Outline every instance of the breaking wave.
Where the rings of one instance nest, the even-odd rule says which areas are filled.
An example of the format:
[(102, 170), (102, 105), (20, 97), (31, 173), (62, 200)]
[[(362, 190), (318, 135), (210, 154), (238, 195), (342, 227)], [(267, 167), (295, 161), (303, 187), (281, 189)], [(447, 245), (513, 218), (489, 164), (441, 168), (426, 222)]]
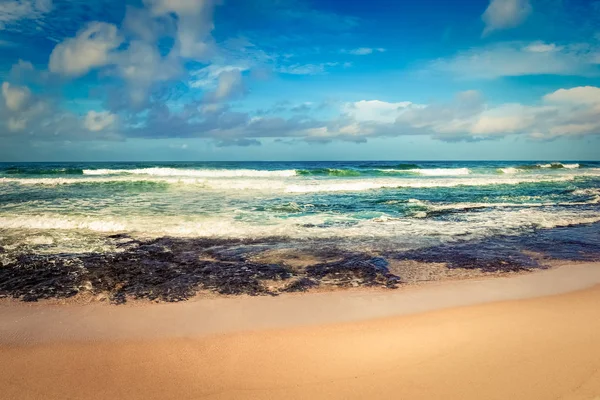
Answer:
[(241, 169), (188, 169), (166, 168), (143, 168), (139, 169), (87, 169), (83, 170), (83, 175), (143, 175), (163, 177), (179, 176), (180, 177), (203, 177), (208, 178), (231, 177), (289, 177), (297, 175), (296, 170), (263, 170)]
[(298, 193), (339, 192), (363, 191), (390, 188), (425, 188), (471, 186), (513, 185), (529, 183), (563, 182), (573, 180), (576, 176), (550, 176), (530, 177), (526, 176), (505, 178), (497, 177), (449, 178), (417, 178), (413, 179), (391, 178), (376, 178), (333, 180), (326, 179), (302, 181), (297, 184), (291, 184), (286, 180), (273, 180), (268, 177), (247, 179), (219, 179), (149, 176), (116, 176), (69, 178), (0, 178), (0, 184), (35, 185), (49, 185), (53, 186), (66, 185), (95, 185), (99, 184), (110, 185), (195, 185), (207, 189), (224, 191), (239, 190), (253, 190), (275, 192)]
[(595, 212), (576, 210), (549, 211), (539, 208), (529, 210), (525, 213), (518, 209), (512, 210), (493, 210), (486, 213), (470, 213), (462, 219), (454, 221), (419, 218), (419, 214), (406, 218), (399, 218), (383, 214), (372, 219), (348, 223), (347, 219), (340, 217), (336, 223), (330, 215), (304, 216), (292, 219), (270, 218), (268, 224), (254, 224), (223, 217), (219, 218), (193, 219), (186, 217), (161, 217), (158, 224), (155, 216), (129, 216), (128, 218), (71, 216), (48, 214), (33, 216), (0, 216), (0, 225), (7, 229), (89, 231), (105, 233), (118, 232), (136, 232), (150, 237), (168, 235), (179, 237), (219, 237), (228, 238), (251, 237), (330, 238), (355, 237), (404, 238), (427, 237), (434, 236), (444, 240), (453, 240), (457, 236), (484, 237), (497, 234), (509, 234), (539, 228), (550, 228), (586, 224), (600, 222), (600, 216)]
[(446, 169), (442, 168), (437, 168), (433, 169), (418, 169), (408, 170), (411, 172), (426, 176), (453, 176), (468, 175), (472, 172), (467, 168), (450, 168)]
[(574, 164), (564, 164), (555, 162), (555, 163), (542, 164), (522, 165), (517, 167), (513, 167), (499, 168), (498, 171), (505, 174), (512, 174), (534, 170), (553, 169), (577, 169), (581, 167), (581, 165), (576, 163)]
[(510, 185), (514, 185), (526, 183), (539, 183), (569, 181), (574, 179), (574, 177), (565, 176), (563, 177), (544, 177), (541, 179), (524, 177), (524, 178), (499, 179), (487, 178), (461, 179), (442, 179), (404, 180), (400, 179), (392, 180), (371, 180), (351, 181), (335, 183), (321, 182), (303, 185), (288, 185), (285, 191), (289, 193), (309, 193), (326, 192), (361, 191), (390, 188), (437, 188), (442, 187), (475, 186)]

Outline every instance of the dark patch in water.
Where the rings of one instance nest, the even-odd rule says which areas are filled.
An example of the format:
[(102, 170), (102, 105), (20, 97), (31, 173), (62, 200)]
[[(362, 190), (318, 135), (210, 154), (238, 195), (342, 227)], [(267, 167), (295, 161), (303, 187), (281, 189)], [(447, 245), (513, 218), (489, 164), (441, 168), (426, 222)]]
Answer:
[(600, 261), (600, 224), (589, 224), (541, 230), (526, 235), (504, 236), (493, 237), (482, 240), (461, 242), (408, 251), (403, 253), (389, 254), (391, 258), (424, 262), (446, 263), (450, 268), (476, 268), (486, 272), (515, 271), (544, 267), (540, 259), (527, 254), (530, 253), (540, 254), (543, 259), (578, 261)]

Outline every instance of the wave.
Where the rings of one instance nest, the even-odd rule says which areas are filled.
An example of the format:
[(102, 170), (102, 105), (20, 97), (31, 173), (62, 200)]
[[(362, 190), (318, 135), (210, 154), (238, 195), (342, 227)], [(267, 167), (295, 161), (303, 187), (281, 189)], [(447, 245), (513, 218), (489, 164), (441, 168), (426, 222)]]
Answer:
[(525, 213), (520, 210), (494, 210), (484, 213), (470, 213), (459, 219), (450, 221), (425, 218), (419, 218), (418, 214), (409, 217), (400, 218), (384, 214), (367, 220), (350, 220), (346, 217), (327, 214), (304, 216), (289, 219), (269, 218), (266, 225), (262, 219), (260, 224), (236, 220), (229, 216), (200, 219), (192, 219), (188, 216), (172, 217), (168, 216), (144, 215), (124, 217), (111, 216), (105, 217), (72, 216), (55, 214), (45, 214), (32, 216), (16, 215), (0, 215), (0, 224), (4, 229), (33, 230), (90, 231), (103, 233), (118, 232), (126, 232), (141, 234), (145, 237), (157, 237), (166, 235), (177, 237), (222, 237), (231, 238), (254, 237), (287, 237), (308, 239), (319, 238), (399, 238), (409, 241), (426, 237), (452, 241), (457, 238), (480, 237), (521, 232), (532, 229), (579, 225), (600, 222), (600, 215), (591, 211), (583, 212), (579, 210), (545, 210), (540, 208), (529, 210)]
[(87, 169), (83, 170), (83, 175), (144, 175), (164, 177), (176, 176), (185, 177), (203, 177), (207, 178), (232, 177), (289, 177), (297, 175), (296, 170), (263, 170), (241, 169), (203, 169), (205, 170), (194, 169), (160, 168), (125, 169)]
[(382, 170), (390, 169), (397, 170), (403, 170), (420, 169), (421, 167), (417, 164), (406, 163), (394, 164), (387, 164), (389, 165), (374, 163), (369, 164), (362, 164), (357, 167), (361, 168), (365, 168), (369, 169), (370, 168)]
[(588, 201), (588, 203), (593, 204), (600, 204), (600, 188), (591, 188), (587, 189), (579, 189), (575, 190), (570, 194), (577, 196), (585, 196), (592, 197)]
[(336, 183), (321, 182), (304, 185), (288, 185), (285, 190), (288, 193), (307, 193), (330, 192), (344, 192), (363, 191), (380, 189), (401, 188), (431, 188), (442, 187), (475, 186), (512, 185), (531, 183), (563, 182), (572, 180), (576, 177), (568, 176), (560, 176), (562, 177), (524, 178), (501, 179), (493, 178), (459, 179), (429, 180), (395, 180), (377, 181), (373, 180), (369, 181), (351, 181)]
[(467, 168), (446, 168), (424, 169), (418, 168), (420, 169), (377, 169), (376, 171), (386, 174), (401, 173), (408, 173), (426, 176), (455, 176), (468, 175), (472, 172)]
[(368, 175), (382, 176), (386, 176), (394, 174), (414, 174), (426, 176), (453, 176), (466, 175), (470, 174), (470, 170), (467, 168), (439, 168), (431, 169), (413, 168), (417, 165), (411, 164), (401, 164), (398, 168), (384, 167), (369, 169), (363, 169), (359, 170), (355, 169), (344, 169), (322, 168), (314, 169), (296, 170), (297, 174), (301, 176), (329, 176), (348, 177)]
[(499, 168), (497, 171), (506, 174), (513, 174), (521, 172), (524, 172), (532, 170), (549, 169), (577, 169), (581, 168), (581, 165), (576, 163), (574, 164), (550, 163), (546, 164), (542, 164), (522, 165), (517, 167), (513, 167)]
[(576, 169), (582, 166), (579, 164), (565, 164), (558, 162), (553, 162), (545, 164), (540, 164), (522, 165), (517, 167), (518, 170), (523, 170), (544, 169)]
[(0, 184), (35, 185), (48, 185), (52, 186), (67, 185), (93, 185), (97, 184), (114, 185), (172, 185), (199, 186), (205, 189), (225, 191), (248, 190), (294, 193), (339, 192), (346, 191), (363, 191), (390, 188), (424, 188), (470, 186), (513, 185), (528, 183), (534, 184), (538, 183), (561, 182), (573, 180), (577, 177), (573, 175), (566, 175), (562, 176), (542, 176), (538, 177), (524, 176), (506, 178), (496, 177), (461, 178), (442, 178), (438, 179), (424, 178), (416, 179), (384, 178), (333, 180), (312, 180), (297, 184), (289, 184), (288, 180), (258, 179), (211, 179), (178, 177), (142, 176), (116, 176), (69, 178), (0, 178)]
[(83, 175), (83, 169), (77, 168), (54, 168), (40, 169), (30, 168), (11, 167), (0, 171), (3, 173), (9, 175)]
[(545, 164), (537, 164), (538, 167), (543, 169), (547, 168), (558, 169), (562, 168), (573, 169), (579, 168), (581, 166), (578, 164), (564, 164), (557, 162), (553, 162), (555, 163)]
[(600, 204), (600, 196), (597, 196), (587, 201), (567, 202), (568, 201), (552, 202), (530, 203), (510, 203), (506, 202), (496, 203), (472, 202), (443, 204), (439, 204), (418, 200), (414, 203), (419, 205), (419, 211), (412, 217), (422, 218), (439, 216), (448, 214), (463, 213), (480, 210), (498, 209), (501, 210), (513, 210), (550, 207), (572, 207)]
[(312, 169), (296, 170), (297, 175), (306, 176), (360, 176), (362, 172), (352, 169), (344, 169), (322, 168), (318, 168), (316, 169)]
[(449, 169), (441, 168), (437, 168), (433, 169), (412, 169), (408, 171), (415, 173), (426, 176), (453, 176), (468, 175), (472, 172), (467, 168), (447, 168)]

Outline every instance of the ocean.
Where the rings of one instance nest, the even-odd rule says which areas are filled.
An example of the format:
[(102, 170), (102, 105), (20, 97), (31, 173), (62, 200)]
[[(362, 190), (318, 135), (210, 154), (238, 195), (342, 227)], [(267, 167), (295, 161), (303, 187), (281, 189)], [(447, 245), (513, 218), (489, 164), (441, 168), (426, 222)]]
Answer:
[[(71, 163), (0, 163), (0, 265), (13, 265), (22, 255), (61, 259), (122, 252), (126, 242), (149, 243), (165, 238), (197, 244), (185, 250), (205, 254), (208, 248), (220, 247), (211, 257), (250, 261), (259, 253), (298, 249), (304, 252), (331, 252), (445, 262), (476, 265), (482, 259), (520, 259), (526, 264), (533, 261), (522, 257), (528, 252), (542, 253), (543, 258), (588, 259), (597, 257), (600, 250), (600, 162), (573, 161), (521, 162), (479, 162), (357, 161), (353, 162), (135, 162)], [(475, 249), (485, 249), (485, 256), (473, 256)]]

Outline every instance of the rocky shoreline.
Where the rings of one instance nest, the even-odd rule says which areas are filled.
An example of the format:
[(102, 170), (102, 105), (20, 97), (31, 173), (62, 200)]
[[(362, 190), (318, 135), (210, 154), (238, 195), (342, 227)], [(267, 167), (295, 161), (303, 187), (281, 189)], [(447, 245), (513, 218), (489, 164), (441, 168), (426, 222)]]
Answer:
[[(0, 246), (5, 262), (0, 268), (0, 298), (13, 298), (28, 302), (49, 299), (67, 299), (82, 295), (91, 295), (120, 305), (130, 300), (145, 300), (167, 302), (186, 301), (202, 291), (222, 295), (271, 295), (320, 289), (367, 287), (396, 288), (400, 285), (432, 280), (461, 279), (489, 274), (511, 273), (545, 268), (555, 260), (586, 261), (600, 260), (600, 244), (597, 224), (584, 227), (543, 230), (528, 235), (495, 237), (475, 242), (467, 241), (407, 251), (394, 251), (386, 247), (375, 251), (349, 251), (332, 243), (294, 242), (281, 238), (259, 239), (191, 239), (164, 237), (155, 239), (141, 240), (125, 234), (106, 236), (116, 251), (69, 254), (38, 253), (16, 249), (10, 254)], [(577, 241), (573, 239), (572, 229), (578, 229)]]

